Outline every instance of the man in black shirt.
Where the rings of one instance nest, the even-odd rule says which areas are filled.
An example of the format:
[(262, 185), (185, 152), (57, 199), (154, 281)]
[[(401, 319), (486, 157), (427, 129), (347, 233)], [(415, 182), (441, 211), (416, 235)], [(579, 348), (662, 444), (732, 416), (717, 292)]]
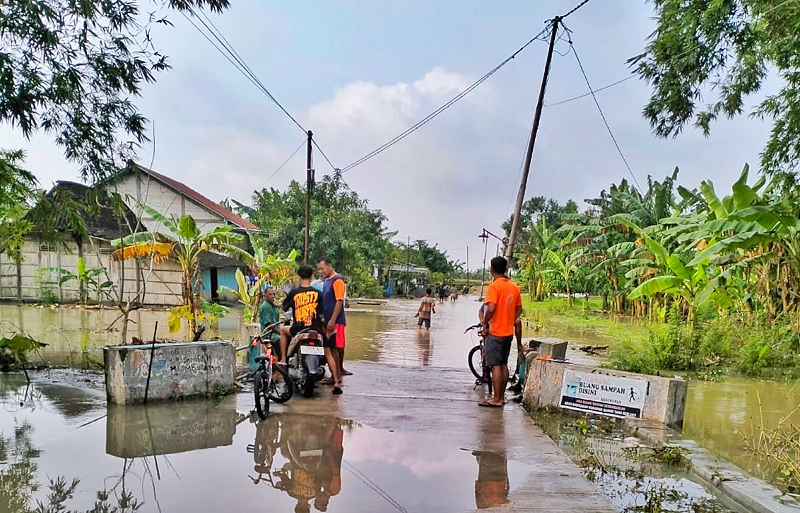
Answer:
[[(292, 289), (283, 302), (283, 311), (293, 310), (293, 321), (291, 326), (282, 326), (280, 343), (281, 355), (281, 363), (286, 365), (289, 341), (301, 331), (308, 328), (313, 328), (319, 333), (325, 348), (325, 356), (330, 369), (338, 368), (331, 351), (333, 347), (329, 347), (323, 311), (322, 296), (319, 290), (311, 286), (311, 279), (313, 275), (313, 269), (308, 266), (301, 266), (297, 272), (300, 279), (299, 287)], [(333, 393), (337, 395), (342, 393), (337, 374), (333, 374), (335, 380)]]

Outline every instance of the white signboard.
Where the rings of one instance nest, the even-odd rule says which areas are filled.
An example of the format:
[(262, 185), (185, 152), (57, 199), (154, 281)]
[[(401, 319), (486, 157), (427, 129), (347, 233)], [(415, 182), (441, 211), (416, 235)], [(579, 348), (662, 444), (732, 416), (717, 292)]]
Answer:
[(648, 385), (647, 381), (589, 373), (578, 372), (571, 370), (565, 370), (563, 375), (561, 396), (559, 406), (563, 408), (621, 418), (642, 418), (642, 412)]

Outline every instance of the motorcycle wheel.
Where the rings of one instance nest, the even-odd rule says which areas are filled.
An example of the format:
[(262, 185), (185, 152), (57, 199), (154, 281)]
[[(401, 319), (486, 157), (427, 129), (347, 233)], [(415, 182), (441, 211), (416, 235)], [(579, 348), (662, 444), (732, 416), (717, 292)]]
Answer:
[(281, 377), (281, 382), (277, 382), (274, 378), (268, 391), (269, 399), (276, 403), (285, 403), (292, 397), (294, 390), (294, 385), (285, 367), (276, 364), (273, 368)]
[(254, 379), (254, 390), (256, 410), (260, 419), (266, 419), (269, 413), (269, 397), (268, 392), (270, 385), (266, 371), (260, 370), (256, 372)]

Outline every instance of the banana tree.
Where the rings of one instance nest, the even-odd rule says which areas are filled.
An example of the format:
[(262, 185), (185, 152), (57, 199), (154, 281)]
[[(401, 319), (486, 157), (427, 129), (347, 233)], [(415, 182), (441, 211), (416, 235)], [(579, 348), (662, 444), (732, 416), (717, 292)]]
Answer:
[(550, 273), (558, 273), (564, 281), (565, 285), (568, 302), (568, 306), (571, 308), (573, 304), (573, 300), (570, 285), (571, 276), (579, 269), (577, 267), (568, 256), (565, 257), (558, 253), (546, 248), (544, 254), (547, 259), (555, 268), (544, 271)]
[(42, 273), (55, 273), (59, 275), (58, 283), (60, 287), (71, 281), (77, 281), (79, 288), (79, 302), (85, 305), (89, 300), (90, 287), (96, 295), (96, 301), (99, 303), (101, 299), (101, 294), (113, 286), (112, 282), (107, 280), (101, 282), (100, 278), (106, 271), (102, 268), (87, 268), (83, 257), (78, 257), (76, 268), (77, 273), (74, 273), (67, 269), (61, 268), (43, 268), (38, 271)]
[(112, 253), (112, 258), (120, 260), (142, 254), (149, 254), (154, 251), (161, 253), (169, 246), (169, 258), (176, 260), (180, 265), (182, 273), (182, 305), (171, 310), (168, 322), (170, 331), (174, 333), (180, 330), (182, 320), (186, 322), (188, 333), (193, 341), (199, 340), (205, 330), (225, 313), (204, 301), (200, 295), (203, 287), (199, 264), (200, 255), (205, 251), (212, 251), (239, 258), (246, 263), (252, 262), (252, 256), (238, 246), (245, 238), (241, 235), (233, 232), (233, 228), (228, 226), (219, 227), (203, 232), (199, 229), (194, 218), (188, 214), (178, 218), (165, 216), (149, 206), (139, 205), (140, 209), (170, 232), (169, 233), (149, 232), (139, 233), (111, 242), (118, 249)]
[(277, 286), (281, 285), (293, 272), (298, 254), (294, 249), (284, 258), (267, 252), (261, 240), (248, 231), (248, 236), (254, 253), (249, 261), (250, 270), (255, 278), (254, 283), (250, 284), (240, 269), (236, 271), (237, 288), (236, 290), (223, 286), (218, 290), (231, 292), (236, 295), (239, 302), (244, 307), (243, 318), (245, 322), (253, 322), (261, 300), (260, 292), (266, 284), (271, 284)]

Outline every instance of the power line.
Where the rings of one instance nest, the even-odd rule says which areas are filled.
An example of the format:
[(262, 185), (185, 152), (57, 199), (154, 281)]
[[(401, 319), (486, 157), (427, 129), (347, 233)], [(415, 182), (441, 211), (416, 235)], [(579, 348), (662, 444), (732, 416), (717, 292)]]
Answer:
[(566, 18), (587, 4), (590, 0), (585, 0), (579, 4), (572, 9), (561, 17), (562, 20)]
[(636, 75), (630, 75), (630, 76), (589, 92), (584, 94), (563, 100), (558, 102), (545, 104), (545, 107), (550, 107), (567, 103), (580, 99), (584, 98), (593, 94), (610, 88), (625, 82), (634, 78), (636, 78)]
[(618, 143), (612, 131), (601, 107), (594, 91), (590, 83), (587, 75), (573, 43), (570, 41), (571, 48), (591, 95), (599, 112), (603, 122), (620, 156), (638, 189), (642, 192), (641, 187)]
[(319, 151), (330, 166), (334, 172), (338, 172), (339, 170), (334, 165), (325, 153), (318, 144), (316, 140), (312, 138), (312, 142), (314, 145)]
[[(269, 91), (251, 69), (240, 55), (233, 47), (221, 32), (205, 13), (204, 11), (200, 10), (201, 17), (190, 7), (189, 12), (196, 17), (201, 24), (209, 31), (211, 35), (228, 53), (239, 65), (234, 64), (237, 68), (241, 72), (248, 78), (274, 103), (304, 132), (307, 131)], [(196, 24), (189, 20), (195, 28), (208, 39), (206, 35)], [(219, 51), (225, 55), (219, 47), (212, 42), (212, 45)], [(188, 16), (184, 14), (188, 21)]]
[(267, 178), (267, 181), (271, 180), (297, 153), (307, 142), (303, 140), (294, 152)]
[(419, 121), (389, 141), (350, 164), (342, 168), (341, 172), (344, 173), (363, 163), (404, 139), (409, 135), (423, 126), (464, 97), (503, 67), (531, 44), (549, 31), (550, 26), (548, 26), (522, 46), (507, 58), (491, 70), (447, 102)]
[[(201, 17), (190, 7), (189, 12), (196, 17), (199, 21), (217, 42), (212, 41), (206, 33), (188, 16), (182, 12), (184, 16), (201, 35), (219, 52), (241, 73), (262, 92), (297, 126), (305, 133), (308, 132), (271, 93), (221, 31), (205, 13), (204, 11), (200, 10)], [(314, 144), (335, 172), (336, 168), (318, 144), (314, 139)]]

